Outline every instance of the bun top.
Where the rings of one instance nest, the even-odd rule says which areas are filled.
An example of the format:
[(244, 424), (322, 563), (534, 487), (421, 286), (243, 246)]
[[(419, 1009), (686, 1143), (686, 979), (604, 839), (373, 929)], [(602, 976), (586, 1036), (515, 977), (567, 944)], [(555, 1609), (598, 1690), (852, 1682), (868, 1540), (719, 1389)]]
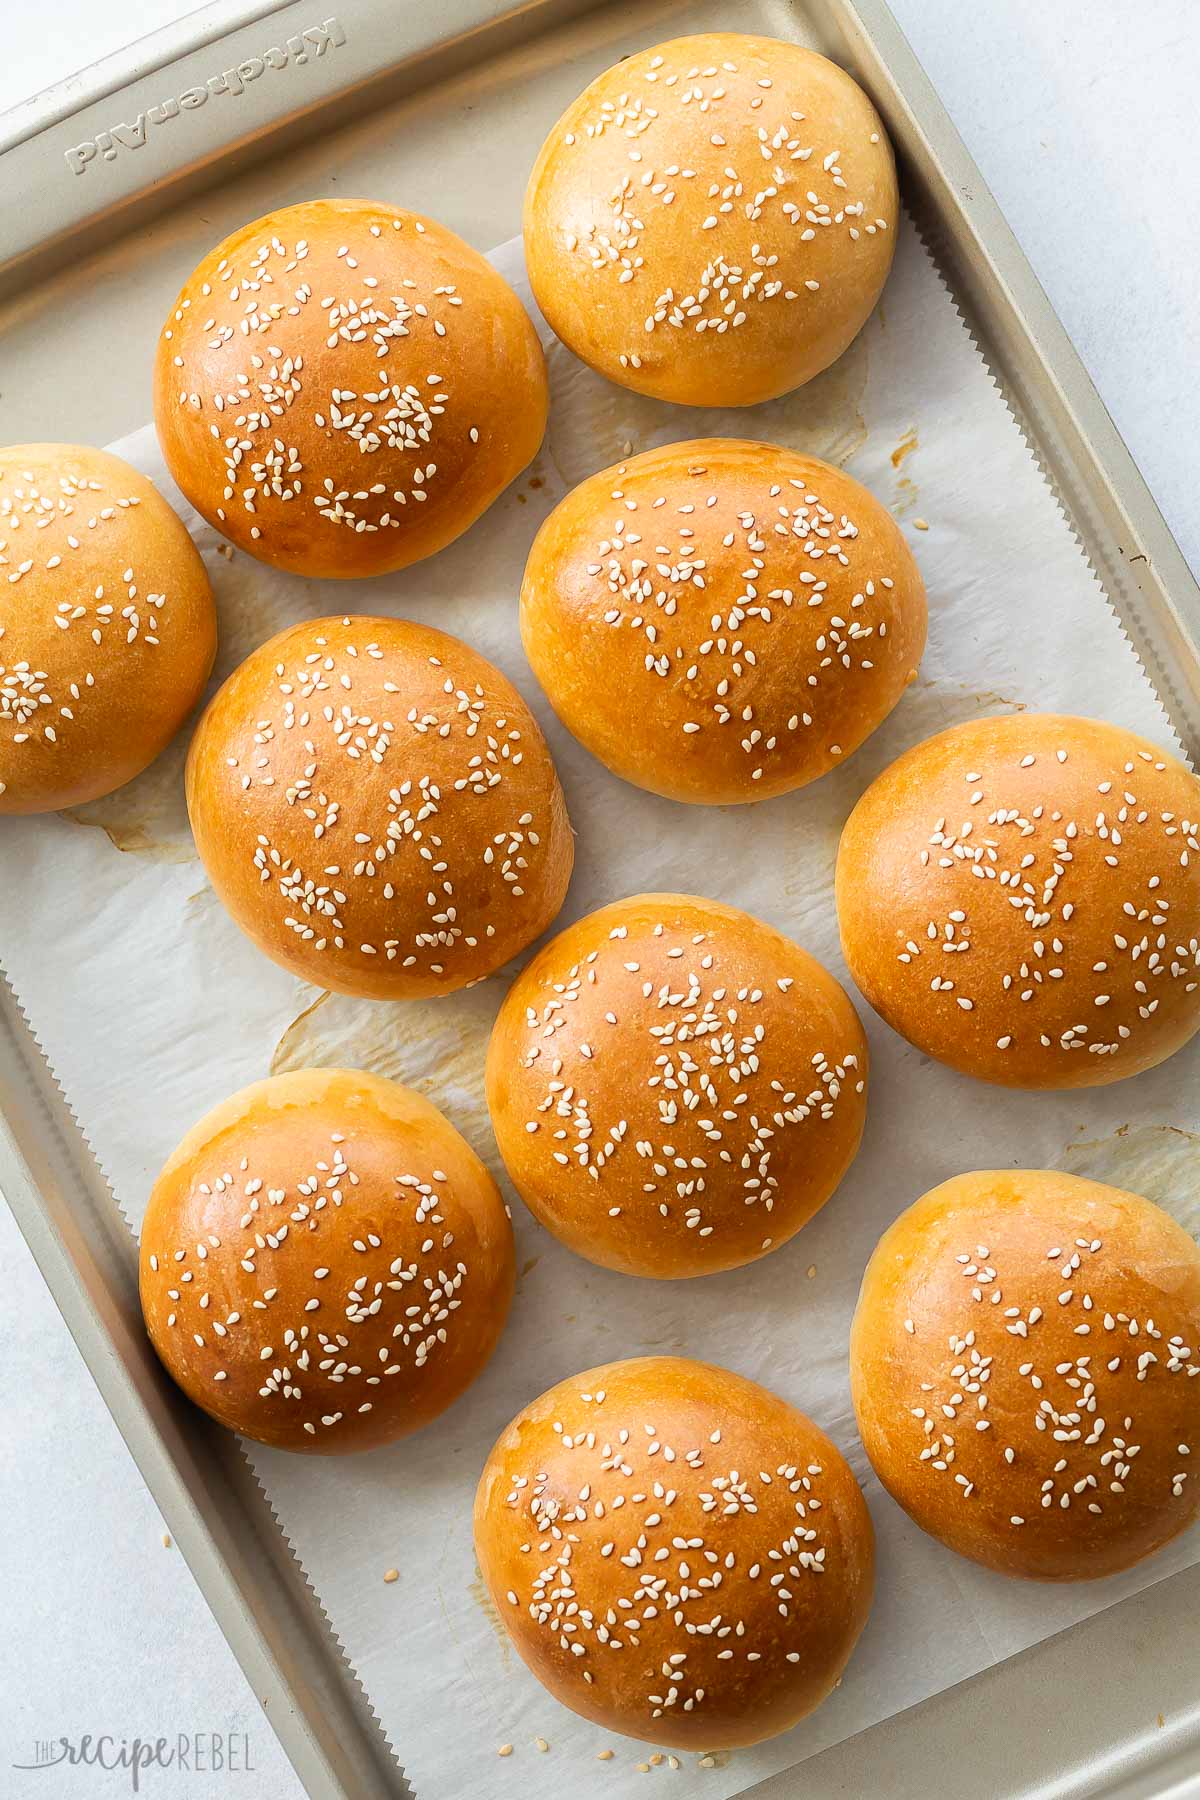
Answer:
[(1176, 759), (1122, 727), (1046, 713), (975, 720), (938, 734), (899, 757), (867, 790), (844, 828), (838, 856), (836, 892), (843, 946), (854, 980), (885, 1019), (920, 1049), (963, 1072), (1006, 1085), (1054, 1088), (1106, 1084), (1150, 1067), (1174, 1052), (1200, 1028), (1200, 782)]
[(310, 621), (288, 628), (251, 655), (227, 680), (204, 713), (188, 755), (187, 799), (196, 845), (215, 888), (236, 921), (267, 954), (305, 980), (335, 991), (382, 999), (411, 998), (465, 986), (493, 972), (546, 928), (561, 905), (572, 868), (573, 845), (562, 792), (543, 736), (522, 698), (498, 670), (461, 641), (433, 629), (396, 619), (347, 617)]
[[(541, 527), (526, 568), (521, 599), (522, 636), (532, 666), (564, 724), (610, 768), (635, 784), (674, 799), (713, 804), (758, 800), (804, 785), (847, 757), (891, 710), (916, 672), (925, 640), (926, 606), (923, 583), (903, 536), (889, 513), (857, 481), (826, 463), (775, 445), (709, 438), (656, 448), (586, 480), (564, 499)], [(637, 707), (637, 730), (628, 727), (631, 702)]]
[(658, 1278), (695, 1277), (755, 1260), (790, 1239), (832, 1194), (858, 1151), (866, 1110), (867, 1046), (855, 1010), (834, 977), (797, 945), (750, 915), (710, 900), (679, 894), (650, 894), (615, 903), (568, 927), (537, 954), (514, 983), (497, 1017), (486, 1064), (487, 1099), (500, 1150), (517, 1190), (544, 1225), (580, 1254), (611, 1269)]
[(840, 1453), (811, 1420), (755, 1383), (711, 1365), (667, 1357), (614, 1362), (562, 1382), (523, 1410), (500, 1437), (484, 1469), (475, 1504), (475, 1537), (481, 1567), (501, 1618), (527, 1665), (562, 1703), (608, 1729), (679, 1748), (712, 1749), (752, 1744), (787, 1729), (825, 1699), (845, 1667), (867, 1617), (873, 1589), (873, 1532), (862, 1493)]
[(1167, 1214), (1137, 1195), (1055, 1172), (1005, 1170), (960, 1175), (926, 1194), (885, 1232), (866, 1270), (851, 1336), (851, 1384), (863, 1442), (881, 1481), (921, 1527), (966, 1556), (1007, 1573), (1051, 1580), (1094, 1578), (1126, 1569), (1170, 1540), (1200, 1513), (1200, 1295), (1200, 1249)]
[(253, 1084), (214, 1109), (189, 1132), (165, 1165), (152, 1192), (141, 1232), (141, 1294), (147, 1329), (166, 1368), (191, 1399), (223, 1424), (265, 1444), (324, 1453), (365, 1450), (406, 1435), (434, 1418), (474, 1379), (492, 1352), (506, 1317), (514, 1280), (512, 1230), (498, 1191), (482, 1163), (439, 1111), (414, 1092), (360, 1070), (304, 1070)]
[(671, 401), (708, 406), (752, 405), (790, 391), (827, 367), (851, 342), (875, 305), (890, 266), (898, 214), (895, 168), (881, 121), (864, 92), (837, 65), (798, 45), (756, 35), (713, 33), (673, 40), (626, 58), (593, 81), (553, 128), (532, 171), (525, 204), (526, 259), (533, 292), (552, 329), (583, 359), (624, 386)]
[(310, 576), (347, 577), (391, 572), (433, 553), (464, 531), (532, 459), (544, 433), (548, 401), (544, 358), (533, 326), (514, 293), (484, 258), (438, 222), (376, 201), (316, 200), (276, 211), (237, 230), (200, 262), (176, 300), (160, 339), (155, 370), (155, 418), (164, 456), (175, 480), (204, 517), (236, 545), (265, 562)]
[(41, 812), (81, 804), (113, 790), (138, 775), (171, 740), (202, 695), (216, 651), (216, 614), (203, 561), (182, 522), (148, 480), (120, 459), (91, 447), (48, 443), (0, 447), (0, 814)]

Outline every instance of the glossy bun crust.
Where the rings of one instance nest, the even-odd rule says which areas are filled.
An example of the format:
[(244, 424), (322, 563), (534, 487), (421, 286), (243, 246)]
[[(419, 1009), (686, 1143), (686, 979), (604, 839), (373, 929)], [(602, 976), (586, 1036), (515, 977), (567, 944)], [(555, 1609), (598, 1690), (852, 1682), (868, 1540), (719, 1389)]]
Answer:
[(847, 758), (890, 712), (916, 674), (926, 636), (924, 585), (904, 538), (890, 515), (857, 481), (826, 463), (778, 446), (738, 440), (699, 439), (655, 449), (587, 479), (562, 501), (540, 529), (526, 566), (521, 597), (521, 634), (532, 667), (564, 725), (615, 773), (643, 788), (678, 800), (714, 804), (759, 800), (802, 786)]
[(504, 1325), (515, 1281), (512, 1231), (498, 1190), (482, 1163), (441, 1113), (413, 1091), (360, 1071), (308, 1069), (257, 1082), (213, 1110), (189, 1132), (163, 1169), (152, 1192), (141, 1233), (141, 1298), (147, 1329), (164, 1366), (190, 1399), (223, 1424), (263, 1444), (327, 1454), (372, 1449), (426, 1425), (456, 1399), (487, 1363)]
[(380, 202), (323, 198), (276, 211), (237, 230), (202, 260), (181, 290), (160, 337), (155, 370), (155, 416), (161, 447), (173, 477), (198, 511), (240, 549), (278, 567), (313, 577), (357, 577), (391, 572), (436, 552), (465, 530), (534, 457), (545, 429), (548, 395), (543, 353), (530, 320), (513, 291), (482, 256), (438, 222)]
[(170, 742), (202, 695), (216, 653), (216, 616), (212, 592), (201, 557), (181, 520), (146, 477), (115, 456), (86, 446), (45, 443), (0, 447), (0, 814), (31, 814), (76, 806), (110, 792), (138, 775)]
[(740, 1267), (788, 1241), (831, 1196), (857, 1154), (866, 1112), (867, 1046), (859, 1021), (842, 987), (815, 959), (763, 922), (711, 900), (676, 894), (649, 894), (614, 903), (571, 925), (536, 954), (509, 991), (494, 1026), (486, 1067), (487, 1098), (497, 1142), (514, 1186), (538, 1219), (572, 1250), (605, 1267), (664, 1280)]
[(1066, 1088), (1111, 1083), (1162, 1062), (1200, 1030), (1200, 782), (1178, 760), (1123, 728), (1084, 718), (1024, 713), (975, 721), (951, 728), (907, 751), (867, 789), (844, 828), (837, 860), (836, 893), (843, 948), (851, 974), (876, 1011), (918, 1048), (968, 1075), (1015, 1087)]
[(894, 161), (881, 121), (864, 92), (837, 65), (798, 45), (760, 36), (713, 32), (674, 40), (631, 55), (595, 79), (559, 120), (541, 149), (527, 189), (524, 219), (526, 263), (537, 302), (557, 335), (593, 369), (640, 392), (683, 404), (726, 407), (758, 404), (800, 386), (833, 362), (855, 337), (877, 302), (891, 263), (899, 211)]
[(880, 1241), (864, 1276), (849, 1347), (853, 1398), (863, 1444), (882, 1483), (920, 1527), (959, 1553), (1005, 1574), (1057, 1581), (1099, 1578), (1127, 1569), (1175, 1538), (1200, 1514), (1200, 1249), (1166, 1213), (1137, 1195), (1055, 1172), (1005, 1170), (960, 1175), (928, 1193), (897, 1220)]
[(603, 1728), (678, 1749), (702, 1751), (751, 1745), (786, 1730), (821, 1703), (842, 1674), (868, 1616), (873, 1591), (874, 1545), (870, 1516), (854, 1476), (838, 1450), (806, 1416), (749, 1380), (710, 1365), (665, 1356), (608, 1364), (558, 1384), (518, 1414), (492, 1450), (475, 1499), (475, 1539), (481, 1570), (498, 1612), (522, 1659), (556, 1699)]
[(540, 729), (521, 697), (498, 670), (460, 640), (404, 620), (346, 617), (305, 622), (287, 629), (252, 654), (218, 691), (198, 726), (187, 764), (188, 804), (196, 845), (217, 893), (237, 923), (268, 955), (301, 978), (327, 989), (375, 999), (407, 999), (460, 988), (492, 973), (542, 932), (559, 911), (572, 869), (573, 843), (560, 784)]

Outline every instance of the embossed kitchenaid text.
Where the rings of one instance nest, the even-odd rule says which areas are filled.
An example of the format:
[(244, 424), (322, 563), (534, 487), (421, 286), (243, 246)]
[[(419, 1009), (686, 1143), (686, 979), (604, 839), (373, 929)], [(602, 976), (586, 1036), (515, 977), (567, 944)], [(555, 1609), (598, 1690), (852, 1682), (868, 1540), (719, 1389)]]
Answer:
[(210, 96), (237, 96), (268, 71), (302, 66), (346, 42), (345, 31), (337, 17), (330, 17), (320, 24), (309, 27), (264, 51), (170, 98), (139, 113), (134, 123), (121, 122), (63, 152), (69, 168), (78, 177), (97, 159), (112, 163), (121, 151), (145, 148), (153, 126), (158, 128), (184, 112), (203, 106)]

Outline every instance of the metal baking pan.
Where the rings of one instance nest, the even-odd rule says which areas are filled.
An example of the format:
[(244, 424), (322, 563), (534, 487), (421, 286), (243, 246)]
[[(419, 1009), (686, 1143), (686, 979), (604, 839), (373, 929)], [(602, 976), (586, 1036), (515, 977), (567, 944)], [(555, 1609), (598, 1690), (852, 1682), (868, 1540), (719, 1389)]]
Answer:
[[(1200, 749), (1200, 591), (1043, 293), (883, 0), (632, 0), (605, 5), (579, 0), (439, 0), (438, 7), (384, 0), (247, 0), (204, 10), (0, 118), (0, 363), (5, 368), (0, 429), (6, 442), (53, 436), (105, 444), (150, 416), (150, 353), (166, 302), (203, 251), (244, 219), (317, 192), (378, 193), (433, 212), (483, 249), (516, 232), (526, 173), (550, 123), (588, 80), (627, 51), (665, 37), (718, 26), (800, 38), (842, 62), (873, 95), (899, 153), (906, 202), (1193, 759)], [(361, 1800), (406, 1795), (402, 1745), (391, 1746), (236, 1442), (190, 1409), (163, 1376), (141, 1329), (134, 1244), (74, 1117), (10, 991), (0, 978), (0, 1187), (181, 1550), (312, 1800)], [(1159, 1585), (755, 1788), (762, 1800), (871, 1794), (922, 1799), (952, 1776), (958, 1798), (1200, 1795), (1200, 1567)]]

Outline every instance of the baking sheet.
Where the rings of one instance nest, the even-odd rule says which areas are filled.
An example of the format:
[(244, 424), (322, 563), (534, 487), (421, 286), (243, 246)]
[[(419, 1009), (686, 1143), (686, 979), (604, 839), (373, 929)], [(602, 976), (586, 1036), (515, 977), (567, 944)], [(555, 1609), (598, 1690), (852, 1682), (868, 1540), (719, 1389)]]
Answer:
[[(464, 635), (507, 670), (537, 709), (558, 760), (580, 845), (564, 920), (638, 888), (690, 888), (747, 906), (790, 933), (843, 977), (830, 890), (838, 829), (864, 785), (906, 745), (958, 719), (1022, 705), (1104, 713), (1177, 749), (1171, 729), (935, 271), (907, 226), (882, 307), (845, 359), (801, 394), (742, 415), (683, 412), (612, 389), (550, 344), (554, 402), (549, 437), (537, 464), (458, 545), (404, 575), (347, 587), (289, 579), (221, 549), (193, 514), (222, 613), (221, 675), (285, 621), (349, 608), (411, 615)], [(548, 1699), (507, 1648), (476, 1579), (468, 1518), (475, 1477), (493, 1437), (527, 1397), (589, 1363), (658, 1349), (702, 1355), (760, 1379), (811, 1412), (846, 1451), (865, 1485), (880, 1535), (880, 1597), (840, 1692), (789, 1737), (695, 1771), (682, 1788), (724, 1797), (1199, 1559), (1197, 1532), (1129, 1576), (1072, 1591), (1023, 1587), (974, 1569), (923, 1539), (877, 1487), (856, 1444), (845, 1376), (845, 1335), (861, 1268), (881, 1229), (922, 1190), (966, 1166), (1057, 1164), (1149, 1193), (1196, 1229), (1197, 1047), (1132, 1083), (1080, 1095), (1002, 1095), (929, 1065), (864, 1011), (875, 1067), (864, 1151), (835, 1199), (792, 1244), (757, 1267), (696, 1283), (649, 1286), (579, 1263), (514, 1206), (521, 1277), (511, 1325), (492, 1366), (459, 1406), (417, 1439), (366, 1459), (312, 1462), (256, 1450), (253, 1461), (420, 1795), (555, 1795), (566, 1779), (624, 1793), (647, 1752), (574, 1719)], [(558, 728), (525, 668), (516, 629), (516, 589), (532, 533), (567, 485), (631, 450), (715, 431), (787, 442), (847, 464), (907, 525), (931, 593), (931, 640), (919, 683), (864, 749), (813, 789), (759, 806), (702, 813), (640, 794), (610, 777)], [(506, 978), (433, 1002), (390, 1007), (323, 996), (266, 963), (224, 917), (192, 852), (181, 798), (182, 744), (129, 789), (65, 818), (6, 821), (0, 935), (8, 974), (133, 1224), (160, 1161), (206, 1106), (270, 1069), (353, 1062), (411, 1082), (435, 1097), (500, 1174), (482, 1099), (482, 1055)], [(179, 507), (148, 430), (115, 447), (160, 482)], [(520, 251), (507, 245), (493, 259), (514, 277)]]

